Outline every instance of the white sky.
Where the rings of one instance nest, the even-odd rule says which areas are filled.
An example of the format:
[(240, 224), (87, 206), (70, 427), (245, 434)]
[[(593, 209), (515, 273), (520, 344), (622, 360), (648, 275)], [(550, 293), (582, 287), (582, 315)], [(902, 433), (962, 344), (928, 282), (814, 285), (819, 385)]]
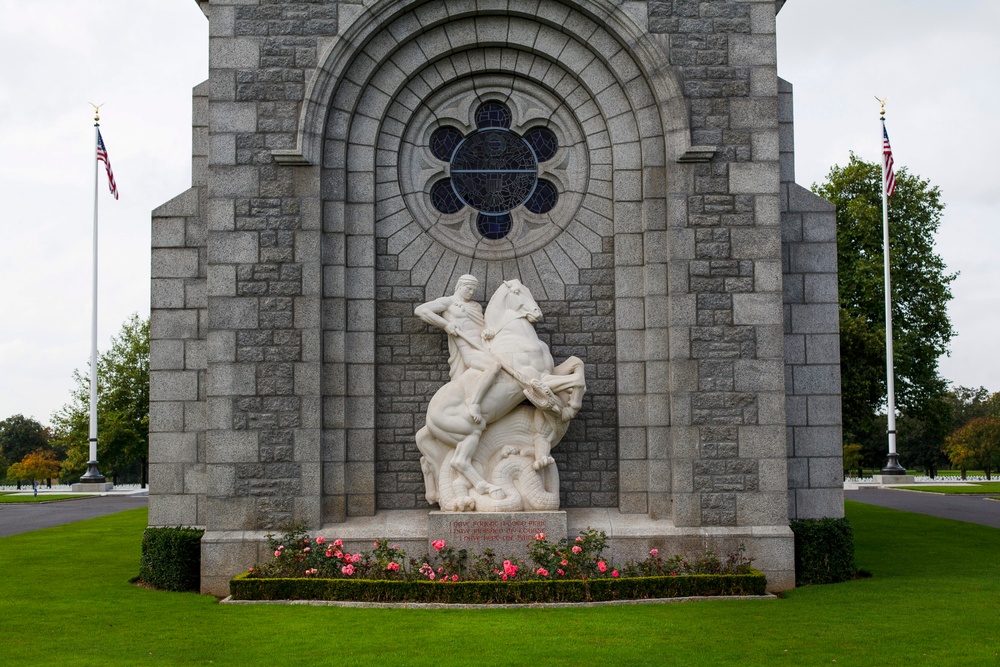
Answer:
[[(112, 200), (101, 172), (99, 190), (101, 235), (99, 346), (103, 351), (131, 312), (149, 315), (149, 211), (190, 187), (191, 88), (207, 77), (207, 23), (194, 0), (0, 0), (0, 59), (5, 63), (0, 77), (1, 137), (8, 155), (0, 167), (0, 195), (8, 204), (0, 253), (0, 383), (0, 420), (19, 412), (45, 423), (69, 400), (73, 369), (85, 369), (89, 356), (94, 154), (91, 102), (103, 104), (100, 123), (122, 198)], [(869, 161), (880, 156), (877, 95), (888, 97), (887, 120), (896, 162), (941, 187), (947, 207), (937, 247), (951, 270), (961, 272), (950, 311), (958, 336), (941, 364), (942, 375), (954, 383), (1000, 390), (1000, 357), (993, 353), (1000, 329), (1000, 264), (994, 261), (1000, 190), (992, 186), (991, 158), (1000, 152), (991, 110), (997, 108), (1000, 43), (991, 30), (1000, 23), (1000, 4), (992, 0), (788, 0), (778, 19), (779, 75), (795, 84), (797, 182), (807, 187), (824, 177), (832, 163), (844, 164), (851, 149)]]

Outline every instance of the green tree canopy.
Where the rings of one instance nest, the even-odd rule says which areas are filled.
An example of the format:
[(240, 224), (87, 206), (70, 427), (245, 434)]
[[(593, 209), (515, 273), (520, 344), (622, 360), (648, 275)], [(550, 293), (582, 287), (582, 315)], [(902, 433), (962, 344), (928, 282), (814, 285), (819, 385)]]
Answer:
[(50, 449), (50, 443), (52, 435), (49, 429), (33, 419), (17, 414), (0, 422), (0, 454), (9, 462), (19, 462), (26, 456), (32, 452), (38, 450), (44, 451)]
[[(852, 153), (847, 166), (832, 166), (825, 183), (813, 186), (813, 191), (837, 205), (837, 219), (841, 337), (841, 361), (845, 442), (864, 442), (867, 451), (885, 452), (885, 435), (878, 432), (878, 414), (886, 405), (883, 244), (880, 164), (865, 162)], [(954, 333), (947, 312), (947, 303), (952, 297), (950, 285), (957, 275), (949, 272), (934, 248), (934, 236), (940, 225), (943, 207), (939, 188), (901, 168), (896, 171), (896, 191), (889, 201), (890, 252), (896, 401), (900, 410), (924, 421), (938, 421), (939, 413), (930, 402), (942, 398), (947, 385), (938, 372), (937, 358), (946, 353)]]
[(951, 406), (953, 421), (952, 430), (960, 428), (974, 418), (991, 416), (1000, 418), (1000, 392), (992, 393), (984, 387), (974, 388), (955, 386), (946, 394), (945, 398)]
[(946, 395), (929, 398), (918, 405), (911, 407), (901, 414), (897, 423), (898, 435), (898, 449), (908, 467), (920, 467), (933, 477), (941, 466), (948, 461), (943, 451), (944, 440), (953, 430), (954, 419), (952, 406)]
[[(133, 314), (123, 325), (117, 337), (112, 339), (110, 348), (98, 357), (98, 461), (102, 474), (116, 476), (138, 466), (145, 484), (148, 455), (149, 393), (149, 321)], [(85, 472), (89, 453), (89, 378), (74, 370), (77, 386), (71, 403), (63, 407), (54, 417), (59, 442), (68, 450), (61, 472), (62, 479), (77, 478)]]

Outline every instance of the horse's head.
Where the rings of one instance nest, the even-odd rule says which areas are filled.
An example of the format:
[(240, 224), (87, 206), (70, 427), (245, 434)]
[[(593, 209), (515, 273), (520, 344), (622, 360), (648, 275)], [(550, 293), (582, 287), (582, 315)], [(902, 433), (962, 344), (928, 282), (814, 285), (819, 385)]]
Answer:
[(542, 313), (528, 288), (515, 278), (501, 283), (488, 304), (485, 314), (485, 325), (488, 330), (497, 331), (505, 324), (515, 319), (524, 317), (529, 322), (534, 323), (542, 319)]

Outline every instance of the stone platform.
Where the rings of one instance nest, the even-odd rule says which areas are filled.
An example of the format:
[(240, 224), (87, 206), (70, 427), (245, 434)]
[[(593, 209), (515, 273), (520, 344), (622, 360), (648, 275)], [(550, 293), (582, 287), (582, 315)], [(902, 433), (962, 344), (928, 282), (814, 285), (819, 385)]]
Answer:
[[(564, 511), (532, 513), (450, 513), (422, 510), (396, 510), (380, 512), (372, 517), (353, 517), (342, 523), (330, 524), (309, 533), (313, 536), (321, 535), (329, 540), (342, 539), (346, 550), (352, 552), (370, 550), (375, 539), (385, 539), (405, 550), (409, 556), (419, 557), (432, 552), (431, 541), (442, 538), (451, 546), (462, 548), (462, 539), (476, 535), (477, 523), (482, 536), (500, 536), (504, 539), (480, 540), (484, 547), (471, 547), (472, 542), (463, 543), (471, 551), (480, 551), (488, 546), (499, 555), (516, 555), (518, 540), (523, 539), (522, 550), (537, 532), (545, 532), (547, 539), (556, 540), (564, 536), (575, 536), (587, 529), (603, 530), (608, 538), (607, 555), (619, 562), (644, 559), (652, 547), (664, 554), (697, 557), (710, 550), (722, 558), (742, 545), (746, 554), (754, 559), (753, 566), (767, 575), (767, 590), (772, 593), (794, 588), (794, 538), (789, 526), (699, 527), (676, 527), (671, 521), (654, 520), (645, 515), (621, 513), (613, 509), (569, 509)], [(228, 580), (256, 563), (268, 560), (271, 556), (267, 549), (265, 531), (208, 531), (202, 539), (202, 592), (222, 597), (228, 594)], [(525, 518), (533, 515), (552, 515), (552, 523), (536, 523), (541, 517)], [(514, 524), (505, 524), (501, 516), (517, 516)]]
[(883, 485), (909, 485), (915, 483), (915, 475), (873, 475), (872, 479), (875, 483)]
[(84, 483), (79, 483), (71, 484), (71, 492), (85, 492), (89, 493), (110, 491), (114, 488), (114, 484), (109, 482), (88, 482)]

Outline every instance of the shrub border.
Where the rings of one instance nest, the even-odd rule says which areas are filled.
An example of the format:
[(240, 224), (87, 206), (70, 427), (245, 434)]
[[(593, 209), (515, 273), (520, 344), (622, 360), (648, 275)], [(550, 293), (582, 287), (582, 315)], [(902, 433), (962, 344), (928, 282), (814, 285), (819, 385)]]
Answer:
[(233, 601), (274, 601), (278, 600), (347, 601), (377, 603), (507, 604), (558, 603), (579, 603), (670, 598), (721, 596), (766, 596), (766, 576), (756, 569), (747, 574), (719, 575), (692, 575), (572, 580), (506, 582), (500, 581), (395, 581), (305, 578), (255, 578), (243, 573), (230, 580), (230, 596)]
[(847, 517), (835, 518), (807, 519), (791, 521), (790, 526), (794, 536), (796, 586), (835, 583), (852, 580), (856, 575), (857, 570), (855, 559), (853, 529)]
[(199, 528), (179, 526), (175, 527), (147, 527), (142, 536), (139, 573), (137, 579), (159, 590), (176, 591), (198, 591), (200, 587), (201, 539), (205, 531)]

